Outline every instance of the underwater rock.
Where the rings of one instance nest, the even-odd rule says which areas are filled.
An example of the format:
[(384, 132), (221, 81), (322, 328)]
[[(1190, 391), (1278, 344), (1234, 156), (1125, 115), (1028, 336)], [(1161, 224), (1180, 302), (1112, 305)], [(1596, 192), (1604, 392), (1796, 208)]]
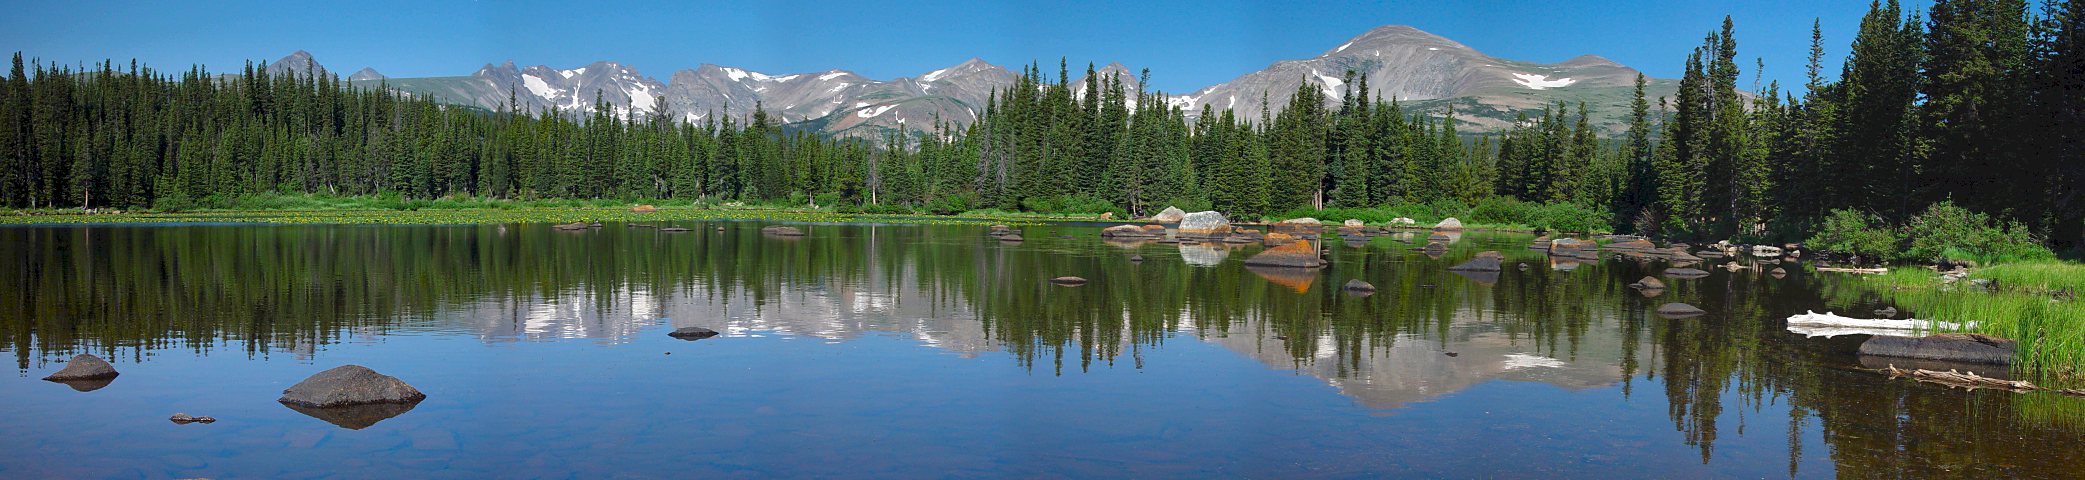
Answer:
[(1685, 318), (1703, 315), (1707, 313), (1706, 311), (1694, 306), (1684, 303), (1673, 302), (1662, 305), (1657, 309), (1658, 315), (1668, 318)]
[(678, 328), (666, 335), (675, 338), (685, 340), (697, 340), (716, 336), (720, 333), (707, 328), (690, 326)]
[(1871, 338), (1860, 345), (1859, 353), (1864, 356), (1879, 356), (1994, 365), (2010, 365), (2017, 347), (2013, 340), (1977, 334), (1939, 334), (1923, 337), (1907, 337), (1880, 335)]

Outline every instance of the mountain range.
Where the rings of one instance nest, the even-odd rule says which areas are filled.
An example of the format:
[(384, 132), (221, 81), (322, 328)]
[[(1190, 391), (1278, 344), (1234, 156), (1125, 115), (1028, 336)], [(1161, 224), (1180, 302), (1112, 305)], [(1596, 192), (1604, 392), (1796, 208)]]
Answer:
[[(741, 120), (759, 106), (794, 128), (827, 135), (877, 139), (893, 129), (925, 130), (940, 120), (963, 126), (977, 119), (991, 93), (1014, 84), (1018, 73), (976, 58), (911, 77), (876, 80), (843, 69), (777, 75), (709, 63), (671, 73), (663, 82), (630, 66), (606, 60), (564, 70), (543, 65), (487, 64), (466, 76), (391, 78), (366, 67), (347, 78), (353, 86), (389, 88), (409, 95), (491, 110), (502, 108), (511, 100), (529, 112), (589, 113), (597, 100), (608, 104), (618, 116), (647, 117), (661, 111), (680, 119), (696, 122), (722, 115)], [(1264, 69), (1188, 93), (1165, 96), (1167, 104), (1183, 108), (1191, 119), (1206, 106), (1215, 111), (1231, 108), (1242, 118), (1257, 118), (1263, 99), (1275, 114), (1302, 84), (1320, 87), (1335, 104), (1349, 86), (1346, 72), (1366, 74), (1373, 95), (1401, 102), (1407, 109), (1439, 116), (1452, 109), (1460, 125), (1473, 132), (1508, 127), (1520, 113), (1538, 116), (1543, 106), (1561, 102), (1589, 105), (1593, 123), (1609, 135), (1625, 129), (1636, 70), (1598, 56), (1584, 55), (1551, 65), (1493, 57), (1457, 42), (1406, 25), (1377, 27), (1312, 58), (1276, 61)], [(308, 52), (298, 51), (267, 66), (271, 74), (329, 74)], [(1135, 71), (1119, 62), (1097, 69), (1100, 76), (1120, 75), (1129, 89), (1137, 89)], [(1673, 95), (1678, 81), (1651, 78), (1647, 89), (1652, 97)]]

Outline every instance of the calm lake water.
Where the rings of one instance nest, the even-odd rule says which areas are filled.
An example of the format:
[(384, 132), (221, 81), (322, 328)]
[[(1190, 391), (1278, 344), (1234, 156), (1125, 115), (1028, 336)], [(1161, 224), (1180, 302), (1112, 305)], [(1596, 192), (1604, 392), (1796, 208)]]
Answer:
[[(545, 226), (145, 226), (0, 228), (0, 347), (17, 370), (0, 387), (0, 478), (857, 477), (1227, 477), (1770, 478), (1791, 477), (2036, 478), (2085, 476), (2085, 399), (1954, 390), (1859, 372), (1855, 337), (1811, 339), (1785, 332), (1783, 318), (1807, 310), (1866, 311), (1885, 304), (1840, 276), (1714, 271), (1647, 299), (1625, 285), (1665, 266), (1624, 261), (1554, 265), (1522, 235), (1464, 234), (1438, 259), (1414, 251), (1410, 233), (1323, 246), (1330, 267), (1304, 272), (1244, 268), (1242, 260), (1263, 248), (1104, 243), (1094, 225), (1027, 226), (1020, 244), (988, 238), (984, 226), (804, 224), (805, 238), (763, 237), (756, 222), (681, 222), (686, 234), (620, 226), (566, 233)], [(429, 397), (406, 412), (378, 421), (314, 417), (275, 403), (283, 389), (309, 375), (342, 364), (362, 364), (415, 385)], [(123, 375), (91, 392), (41, 380), (78, 352), (105, 356)], [(1493, 279), (1444, 270), (1484, 249), (1504, 252), (1507, 268)], [(1651, 311), (1674, 300), (1703, 307), (1710, 315), (1673, 321)], [(690, 325), (724, 332), (716, 338), (682, 342), (665, 333)], [(217, 417), (217, 424), (173, 425), (174, 412)], [(1340, 291), (1353, 278), (1381, 289), (1368, 297)], [(1070, 274), (1093, 280), (1082, 287), (1052, 286), (1046, 279)]]

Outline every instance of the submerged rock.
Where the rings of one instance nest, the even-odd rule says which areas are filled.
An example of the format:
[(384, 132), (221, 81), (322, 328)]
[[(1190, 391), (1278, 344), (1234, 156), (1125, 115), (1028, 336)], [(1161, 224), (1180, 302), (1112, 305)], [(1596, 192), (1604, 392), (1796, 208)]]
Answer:
[(554, 225), (553, 228), (566, 231), (573, 231), (584, 230), (588, 228), (588, 225), (584, 223), (576, 222), (575, 223)]
[(719, 332), (707, 328), (690, 326), (678, 328), (666, 335), (675, 338), (685, 340), (696, 340), (708, 338), (719, 335)]
[(97, 356), (89, 354), (80, 354), (71, 359), (64, 368), (42, 379), (49, 381), (60, 382), (111, 379), (119, 375), (112, 365)]
[(344, 365), (315, 374), (285, 390), (283, 396), (277, 401), (287, 404), (318, 408), (387, 403), (411, 403), (423, 400), (426, 395), (397, 378), (381, 374), (360, 365)]
[(1663, 272), (1667, 276), (1679, 278), (1692, 278), (1707, 277), (1709, 273), (1702, 270), (1691, 268), (1669, 268)]
[(1062, 277), (1051, 278), (1050, 282), (1057, 285), (1064, 286), (1077, 286), (1087, 284), (1088, 280), (1084, 278), (1075, 276), (1060, 276)]
[(803, 231), (794, 227), (786, 226), (769, 226), (761, 229), (761, 233), (769, 235), (797, 237), (806, 235)]
[(2014, 357), (2016, 345), (2013, 340), (1977, 334), (1940, 334), (1925, 337), (1875, 336), (1860, 344), (1859, 353), (1865, 356), (1880, 356), (1994, 365), (2009, 365)]
[(1684, 303), (1673, 302), (1662, 305), (1657, 309), (1657, 313), (1661, 316), (1669, 318), (1684, 318), (1704, 315), (1708, 312), (1697, 307)]
[(1454, 271), (1477, 272), (1498, 272), (1502, 270), (1499, 251), (1487, 251), (1478, 253), (1475, 258), (1460, 264), (1450, 267), (1449, 270)]
[(687, 232), (692, 229), (681, 227), (664, 227), (657, 230), (661, 232), (674, 233)]
[(1317, 256), (1316, 250), (1309, 240), (1297, 240), (1286, 244), (1269, 248), (1245, 260), (1244, 265), (1251, 266), (1297, 268), (1318, 268), (1323, 266), (1325, 262)]
[(1897, 309), (1893, 307), (1884, 307), (1884, 308), (1875, 310), (1873, 313), (1878, 317), (1889, 318), (1895, 317), (1899, 313)]

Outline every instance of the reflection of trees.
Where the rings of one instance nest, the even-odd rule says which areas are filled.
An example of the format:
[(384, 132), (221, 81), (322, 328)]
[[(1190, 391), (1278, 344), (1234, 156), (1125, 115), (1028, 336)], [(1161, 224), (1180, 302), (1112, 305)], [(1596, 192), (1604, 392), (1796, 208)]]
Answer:
[[(1089, 229), (1029, 227), (1022, 245), (1004, 245), (971, 226), (807, 226), (810, 235), (793, 241), (762, 237), (752, 223), (688, 224), (693, 232), (672, 234), (618, 226), (575, 234), (537, 226), (68, 228), (0, 229), (0, 269), (15, 288), (0, 289), (0, 347), (14, 351), (19, 369), (84, 350), (139, 358), (151, 350), (238, 348), (250, 356), (315, 354), (320, 345), (398, 330), (464, 331), (492, 341), (580, 337), (620, 341), (662, 321), (735, 333), (774, 332), (842, 340), (873, 331), (911, 335), (925, 344), (965, 353), (1002, 349), (1021, 365), (1055, 372), (1143, 360), (1140, 353), (1170, 341), (1201, 341), (1322, 379), (1366, 405), (1390, 409), (1492, 379), (1539, 381), (1576, 389), (1620, 383), (1622, 395), (1656, 387), (1682, 440), (1711, 462), (1718, 437), (1743, 432), (1749, 419), (1787, 416), (1789, 451), (1791, 475), (1805, 451), (1805, 431), (1821, 432), (1831, 459), (1856, 476), (1930, 476), (2006, 466), (2026, 475), (2063, 475), (2053, 467), (2078, 464), (2069, 449), (2021, 449), (2022, 442), (2065, 443), (2078, 437), (2078, 401), (1943, 391), (1820, 366), (1852, 364), (1827, 341), (1795, 338), (1782, 331), (1781, 318), (1801, 310), (1874, 301), (1842, 296), (1835, 281), (1798, 275), (1778, 281), (1751, 271), (1676, 282), (1662, 297), (1645, 299), (1623, 285), (1664, 267), (1612, 260), (1554, 273), (1523, 237), (1470, 235), (1437, 260), (1408, 250), (1415, 245), (1391, 238), (1324, 246), (1330, 266), (1313, 272), (1252, 272), (1238, 264), (1261, 247), (1235, 246), (1216, 267), (1189, 267), (1173, 244), (1103, 246)], [(1505, 252), (1507, 268), (1490, 287), (1444, 270), (1482, 249)], [(1666, 301), (1688, 301), (1716, 314), (1684, 321), (1645, 315)], [(1353, 298), (1337, 287), (1352, 278), (1374, 283), (1377, 294)], [(1094, 280), (1082, 287), (1058, 287), (1043, 280), (1066, 274)]]

